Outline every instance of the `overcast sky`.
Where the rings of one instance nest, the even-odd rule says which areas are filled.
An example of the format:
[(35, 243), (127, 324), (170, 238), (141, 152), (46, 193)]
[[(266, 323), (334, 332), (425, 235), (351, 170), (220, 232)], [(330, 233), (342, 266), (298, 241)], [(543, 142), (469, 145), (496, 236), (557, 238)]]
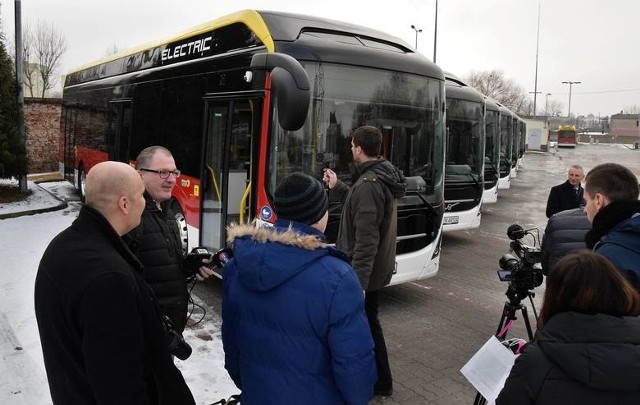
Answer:
[[(640, 15), (640, 0), (439, 0), (438, 6), (437, 62), (443, 69), (465, 78), (470, 72), (497, 69), (529, 92), (534, 92), (536, 65), (536, 41), (539, 3), (541, 12), (538, 49), (537, 111), (543, 113), (547, 92), (550, 100), (562, 101), (566, 115), (570, 88), (561, 81), (581, 81), (572, 89), (571, 112), (580, 115), (611, 115), (631, 106), (640, 106), (640, 35), (636, 32)], [(123, 49), (152, 41), (241, 9), (276, 10), (320, 16), (367, 26), (395, 35), (413, 46), (416, 34), (411, 25), (423, 30), (418, 36), (418, 51), (432, 60), (434, 49), (435, 0), (326, 0), (322, 1), (292, 0), (113, 0), (102, 2), (91, 0), (22, 0), (22, 22), (52, 21), (67, 38), (68, 49), (64, 57), (63, 72), (103, 57), (113, 45)], [(1, 0), (4, 31), (13, 39), (14, 0)]]

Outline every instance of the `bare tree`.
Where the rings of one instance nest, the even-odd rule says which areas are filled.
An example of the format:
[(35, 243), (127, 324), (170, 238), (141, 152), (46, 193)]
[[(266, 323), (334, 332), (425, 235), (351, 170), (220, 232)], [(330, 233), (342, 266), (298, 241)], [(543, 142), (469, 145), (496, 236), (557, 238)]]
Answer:
[(37, 64), (32, 62), (33, 58), (32, 52), (34, 48), (34, 39), (33, 30), (30, 24), (26, 23), (23, 27), (22, 34), (23, 67), (24, 73), (23, 83), (25, 96), (34, 97), (38, 97), (39, 95), (35, 94), (38, 90), (38, 69)]
[(624, 107), (622, 111), (626, 114), (636, 114), (640, 113), (640, 107), (637, 105), (631, 105), (633, 106), (628, 106)]
[(532, 103), (524, 89), (511, 80), (505, 78), (502, 71), (496, 70), (491, 71), (473, 72), (467, 77), (465, 81), (481, 93), (497, 101), (505, 106), (518, 115), (529, 115)]
[(47, 23), (43, 21), (38, 21), (34, 29), (30, 24), (26, 24), (23, 33), (23, 45), (24, 67), (25, 75), (24, 82), (26, 87), (31, 95), (44, 98), (48, 90), (50, 90), (56, 85), (56, 79), (62, 56), (66, 50), (67, 46), (67, 42), (63, 34), (57, 30), (53, 23)]
[(548, 104), (548, 110), (547, 114), (550, 116), (560, 116), (564, 108), (564, 107), (563, 103), (557, 100), (550, 100)]

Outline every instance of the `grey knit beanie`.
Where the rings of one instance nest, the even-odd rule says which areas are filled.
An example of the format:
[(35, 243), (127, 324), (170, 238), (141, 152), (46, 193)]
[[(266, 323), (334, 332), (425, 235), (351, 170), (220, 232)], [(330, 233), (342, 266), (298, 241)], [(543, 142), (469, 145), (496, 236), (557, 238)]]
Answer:
[(289, 175), (284, 178), (277, 187), (274, 194), (274, 210), (279, 219), (289, 220), (303, 223), (309, 225), (316, 223), (324, 216), (328, 209), (328, 200), (326, 191), (320, 181), (309, 175), (298, 172)]

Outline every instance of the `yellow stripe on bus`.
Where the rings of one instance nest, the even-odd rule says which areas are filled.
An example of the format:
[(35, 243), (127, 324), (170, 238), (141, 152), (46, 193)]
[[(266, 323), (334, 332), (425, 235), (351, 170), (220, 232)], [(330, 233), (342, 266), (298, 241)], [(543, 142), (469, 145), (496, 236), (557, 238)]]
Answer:
[(148, 49), (153, 49), (157, 47), (184, 39), (225, 26), (240, 22), (245, 24), (265, 46), (268, 52), (275, 52), (275, 46), (269, 30), (261, 16), (256, 10), (243, 10), (215, 19), (166, 38), (117, 53), (82, 66), (68, 72), (70, 74), (98, 65), (106, 63), (128, 56), (133, 55)]

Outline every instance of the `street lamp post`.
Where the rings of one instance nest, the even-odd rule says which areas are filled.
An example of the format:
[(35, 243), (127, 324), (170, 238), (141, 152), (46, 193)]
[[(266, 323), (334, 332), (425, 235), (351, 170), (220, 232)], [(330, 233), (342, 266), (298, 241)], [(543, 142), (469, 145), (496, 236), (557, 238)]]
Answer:
[(422, 29), (418, 29), (415, 25), (411, 25), (411, 27), (415, 32), (415, 47), (416, 51), (418, 47), (418, 34), (422, 32)]
[(434, 49), (433, 62), (435, 65), (436, 61), (437, 39), (437, 32), (438, 12), (438, 0), (436, 0), (435, 3), (435, 15), (434, 34)]
[[(17, 90), (18, 118), (18, 126), (21, 148), (26, 154), (26, 134), (24, 120), (24, 103), (23, 80), (23, 53), (22, 30), (21, 0), (14, 0), (15, 11), (14, 15), (15, 23), (15, 65)], [(18, 179), (19, 191), (22, 193), (26, 193), (28, 189), (27, 178), (27, 173), (21, 169)]]
[(537, 30), (536, 53), (536, 61), (535, 70), (534, 93), (533, 105), (534, 117), (536, 116), (537, 100), (537, 94), (539, 94), (537, 87), (538, 75), (538, 58), (539, 44), (540, 22), (540, 2), (539, 0), (538, 11), (538, 21)]
[(569, 84), (570, 87), (569, 92), (568, 112), (568, 117), (570, 117), (571, 105), (572, 87), (573, 84), (581, 84), (581, 82), (579, 81), (562, 81), (562, 84)]
[(545, 111), (545, 116), (549, 117), (547, 116), (549, 115), (548, 108), (548, 104), (549, 96), (552, 94), (550, 93), (546, 93)]
[(529, 94), (533, 94), (534, 95), (533, 112), (533, 116), (534, 118), (537, 114), (536, 113), (536, 104), (535, 102), (537, 94), (541, 94), (541, 92), (539, 91), (535, 91), (533, 92), (529, 92)]

